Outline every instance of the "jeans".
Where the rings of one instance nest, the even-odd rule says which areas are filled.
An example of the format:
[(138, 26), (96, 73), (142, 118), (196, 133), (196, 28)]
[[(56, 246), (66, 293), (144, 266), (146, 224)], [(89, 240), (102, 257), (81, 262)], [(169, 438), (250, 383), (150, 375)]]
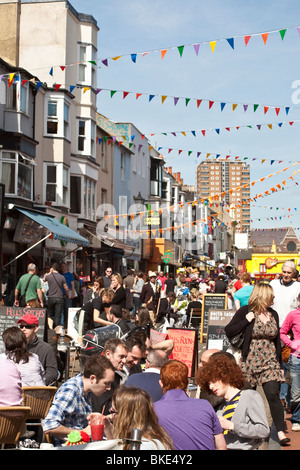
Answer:
[(60, 321), (61, 312), (64, 304), (64, 299), (62, 298), (52, 297), (48, 297), (48, 313), (49, 317), (54, 323), (53, 328), (61, 324)]
[(63, 300), (63, 304), (61, 310), (60, 324), (64, 326), (65, 329), (67, 329), (68, 323), (68, 309), (71, 308), (72, 308), (72, 302), (73, 300), (74, 299), (65, 297)]
[(300, 423), (300, 358), (294, 357), (291, 353), (288, 363), (290, 371), (291, 387), (291, 409), (292, 413), (291, 420), (292, 423)]

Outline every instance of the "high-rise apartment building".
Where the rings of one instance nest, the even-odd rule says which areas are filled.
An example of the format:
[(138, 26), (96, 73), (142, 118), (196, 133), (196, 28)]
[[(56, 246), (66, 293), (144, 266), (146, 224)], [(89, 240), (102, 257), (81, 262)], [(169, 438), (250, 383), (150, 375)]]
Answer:
[(215, 204), (221, 204), (223, 210), (229, 210), (229, 213), (233, 220), (237, 222), (236, 231), (241, 232), (248, 232), (250, 229), (250, 166), (243, 162), (237, 161), (233, 162), (223, 159), (218, 160), (207, 160), (200, 163), (197, 168), (197, 196), (201, 199), (206, 199)]

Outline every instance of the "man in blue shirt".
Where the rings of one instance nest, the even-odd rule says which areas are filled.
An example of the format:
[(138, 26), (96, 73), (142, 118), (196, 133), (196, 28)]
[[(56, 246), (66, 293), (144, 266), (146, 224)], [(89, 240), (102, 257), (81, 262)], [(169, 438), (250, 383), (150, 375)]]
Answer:
[(97, 396), (102, 395), (105, 391), (109, 390), (114, 379), (115, 374), (113, 365), (107, 358), (97, 355), (93, 355), (86, 360), (83, 374), (80, 374), (68, 380), (58, 389), (46, 418), (42, 422), (44, 432), (53, 436), (56, 445), (62, 445), (64, 438), (74, 430), (82, 430), (91, 436), (88, 417), (92, 411), (91, 393)]

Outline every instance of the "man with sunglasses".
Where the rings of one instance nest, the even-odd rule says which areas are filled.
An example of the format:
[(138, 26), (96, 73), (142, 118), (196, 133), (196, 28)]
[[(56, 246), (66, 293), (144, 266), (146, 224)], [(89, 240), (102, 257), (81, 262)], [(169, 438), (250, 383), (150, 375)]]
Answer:
[(111, 285), (111, 278), (113, 271), (111, 267), (107, 267), (105, 272), (105, 276), (103, 276), (104, 288), (109, 288)]
[(49, 385), (56, 381), (58, 376), (58, 366), (57, 361), (54, 350), (51, 345), (39, 339), (36, 333), (38, 329), (39, 324), (39, 320), (35, 315), (27, 313), (20, 318), (17, 323), (24, 333), (26, 337), (27, 341), (27, 348), (29, 352), (37, 354), (46, 374), (46, 385)]

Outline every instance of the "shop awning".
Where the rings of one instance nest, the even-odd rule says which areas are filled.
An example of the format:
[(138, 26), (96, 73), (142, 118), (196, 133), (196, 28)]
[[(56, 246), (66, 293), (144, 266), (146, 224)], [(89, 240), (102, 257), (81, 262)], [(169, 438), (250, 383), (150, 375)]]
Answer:
[(33, 220), (33, 221), (47, 229), (49, 232), (53, 234), (53, 239), (73, 243), (80, 245), (89, 246), (89, 241), (85, 238), (68, 227), (53, 217), (49, 215), (31, 211), (26, 209), (15, 207), (21, 213)]

